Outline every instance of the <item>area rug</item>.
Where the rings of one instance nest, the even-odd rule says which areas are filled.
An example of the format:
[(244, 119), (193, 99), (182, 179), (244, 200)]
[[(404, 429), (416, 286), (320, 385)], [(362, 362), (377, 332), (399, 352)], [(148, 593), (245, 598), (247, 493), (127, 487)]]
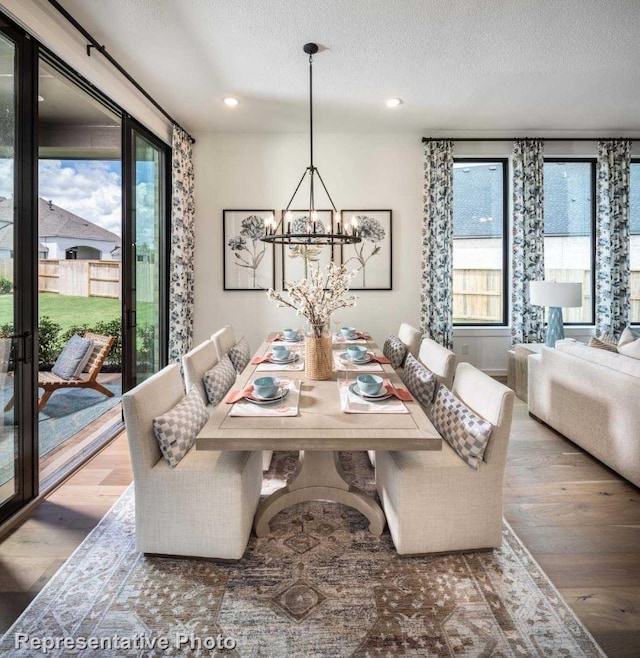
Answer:
[[(378, 538), (368, 533), (366, 520), (359, 513), (341, 505), (319, 502), (303, 503), (287, 509), (273, 519), (271, 535), (261, 539), (252, 536), (243, 559), (236, 563), (142, 556), (134, 551), (133, 491), (130, 487), (7, 633), (0, 644), (0, 655), (23, 656), (41, 655), (26, 638), (61, 638), (47, 656), (183, 656), (296, 657), (438, 656), (565, 657), (605, 656), (506, 523), (500, 550), (407, 558), (397, 557), (388, 531)], [(373, 472), (364, 453), (341, 453), (342, 466), (364, 490), (374, 492)], [(297, 464), (295, 453), (277, 453), (265, 478), (264, 495), (282, 486)], [(83, 649), (77, 638), (103, 643), (101, 649)], [(16, 639), (22, 640), (22, 648), (16, 648)], [(61, 642), (68, 637), (66, 650)]]
[[(121, 384), (105, 384), (106, 387), (114, 393), (114, 397), (108, 397), (93, 389), (71, 389), (55, 391), (39, 415), (39, 453), (41, 458), (62, 444), (107, 411), (119, 403), (121, 396)], [(0, 437), (0, 485), (9, 480), (13, 475), (14, 456), (13, 409), (4, 413)], [(13, 393), (13, 389), (5, 385), (2, 409)]]

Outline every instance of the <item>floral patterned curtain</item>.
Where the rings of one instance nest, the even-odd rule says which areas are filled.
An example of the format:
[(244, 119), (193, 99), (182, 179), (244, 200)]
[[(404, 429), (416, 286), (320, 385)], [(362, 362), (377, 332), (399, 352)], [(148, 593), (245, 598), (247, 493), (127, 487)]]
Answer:
[(630, 140), (603, 140), (598, 143), (597, 177), (596, 246), (596, 316), (595, 320), (597, 336), (608, 331), (618, 336), (629, 322), (630, 298), (629, 209)]
[(173, 126), (172, 143), (172, 197), (169, 276), (169, 362), (179, 362), (182, 356), (191, 348), (193, 336), (194, 278), (194, 178), (191, 137), (178, 126)]
[(453, 241), (453, 141), (433, 140), (425, 142), (422, 242), (421, 317), (421, 328), (424, 336), (428, 336), (449, 349), (453, 348), (453, 284), (452, 267)]
[(512, 256), (511, 333), (512, 343), (538, 343), (544, 341), (544, 307), (530, 305), (529, 300), (529, 285), (532, 280), (544, 280), (544, 228), (543, 205), (543, 156), (544, 142), (540, 140), (523, 139), (514, 141), (513, 160), (513, 203)]

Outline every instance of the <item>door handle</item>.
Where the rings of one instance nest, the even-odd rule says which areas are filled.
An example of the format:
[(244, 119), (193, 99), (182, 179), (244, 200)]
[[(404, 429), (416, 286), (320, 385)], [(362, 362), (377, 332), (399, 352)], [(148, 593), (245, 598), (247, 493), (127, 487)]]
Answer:
[(27, 364), (32, 362), (33, 338), (33, 334), (27, 331), (20, 334), (11, 334), (5, 337), (17, 342), (15, 342), (16, 348), (16, 360)]

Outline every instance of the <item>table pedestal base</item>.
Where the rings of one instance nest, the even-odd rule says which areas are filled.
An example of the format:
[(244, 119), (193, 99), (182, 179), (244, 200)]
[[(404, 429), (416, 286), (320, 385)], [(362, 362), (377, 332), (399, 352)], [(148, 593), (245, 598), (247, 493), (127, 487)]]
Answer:
[(295, 475), (286, 486), (270, 495), (259, 506), (253, 523), (257, 537), (265, 537), (269, 532), (269, 522), (278, 513), (291, 505), (310, 500), (327, 500), (347, 505), (361, 512), (369, 521), (369, 531), (376, 536), (381, 535), (385, 524), (385, 517), (381, 508), (373, 498), (348, 483), (340, 466), (338, 452), (322, 451), (301, 451), (298, 465)]

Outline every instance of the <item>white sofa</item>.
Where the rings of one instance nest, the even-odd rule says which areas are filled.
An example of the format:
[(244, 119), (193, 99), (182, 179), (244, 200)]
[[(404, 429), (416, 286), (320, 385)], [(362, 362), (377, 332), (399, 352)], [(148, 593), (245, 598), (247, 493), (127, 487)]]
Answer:
[(569, 339), (557, 341), (555, 349), (543, 347), (541, 353), (528, 357), (529, 412), (584, 449), (634, 484), (640, 487), (640, 360), (588, 346)]

